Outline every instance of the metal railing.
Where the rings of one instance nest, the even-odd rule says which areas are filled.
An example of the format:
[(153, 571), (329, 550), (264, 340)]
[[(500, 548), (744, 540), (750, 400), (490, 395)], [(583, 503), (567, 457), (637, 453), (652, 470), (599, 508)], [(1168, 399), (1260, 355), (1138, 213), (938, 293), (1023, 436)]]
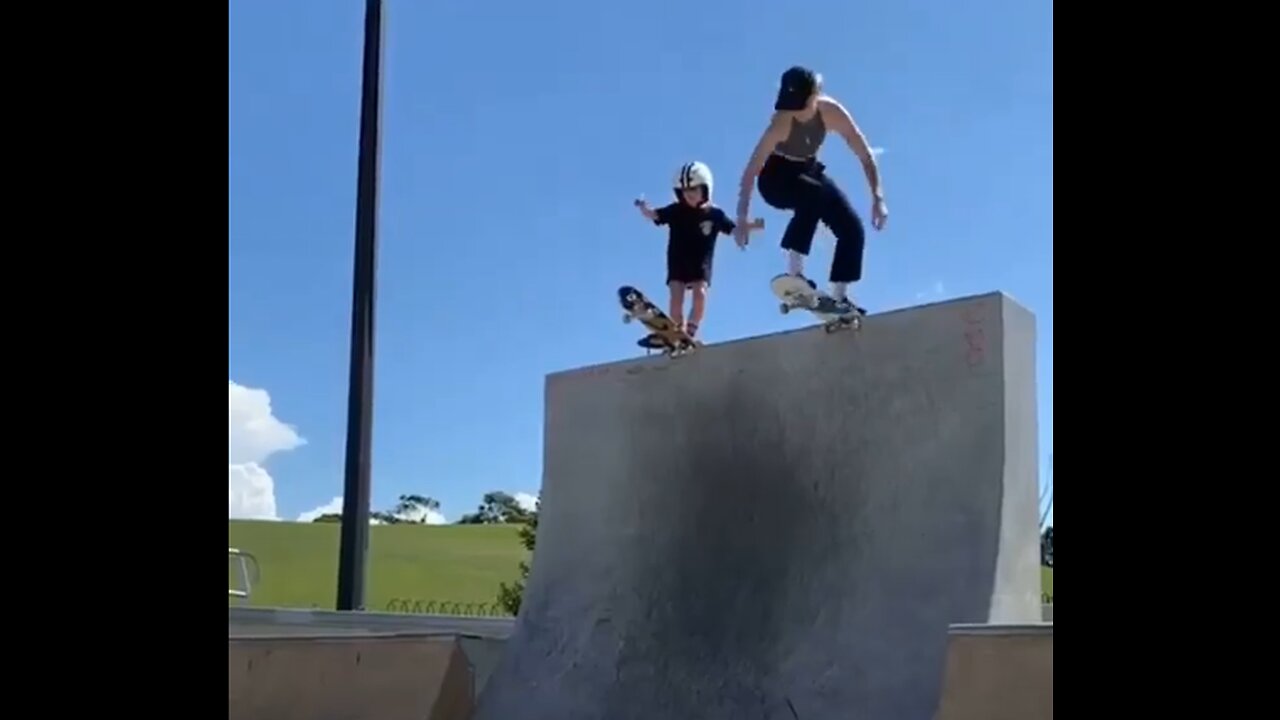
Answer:
[[(250, 553), (234, 548), (229, 548), (229, 560), (236, 561), (238, 568), (239, 588), (229, 588), (229, 597), (239, 598), (246, 603), (251, 595), (253, 586), (260, 580), (260, 568), (256, 557)], [(252, 564), (253, 571), (251, 575), (249, 568)]]

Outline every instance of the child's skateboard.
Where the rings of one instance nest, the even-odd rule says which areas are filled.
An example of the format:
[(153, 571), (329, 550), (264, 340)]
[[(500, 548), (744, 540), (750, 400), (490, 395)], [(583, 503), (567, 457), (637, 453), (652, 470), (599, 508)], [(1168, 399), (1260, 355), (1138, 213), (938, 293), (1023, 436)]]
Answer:
[(623, 286), (618, 289), (619, 301), (624, 311), (623, 322), (628, 323), (637, 318), (642, 324), (652, 332), (650, 336), (640, 339), (636, 344), (649, 350), (660, 350), (669, 356), (678, 356), (695, 349), (702, 345), (676, 325), (659, 307), (645, 297), (641, 291), (631, 286)]
[(771, 289), (782, 302), (779, 310), (785, 315), (793, 309), (804, 309), (823, 321), (824, 330), (829, 333), (848, 328), (861, 329), (861, 317), (866, 314), (864, 309), (858, 307), (855, 315), (843, 316), (832, 313), (820, 312), (815, 308), (821, 299), (831, 299), (828, 294), (817, 289), (812, 282), (789, 274), (775, 276), (771, 281)]

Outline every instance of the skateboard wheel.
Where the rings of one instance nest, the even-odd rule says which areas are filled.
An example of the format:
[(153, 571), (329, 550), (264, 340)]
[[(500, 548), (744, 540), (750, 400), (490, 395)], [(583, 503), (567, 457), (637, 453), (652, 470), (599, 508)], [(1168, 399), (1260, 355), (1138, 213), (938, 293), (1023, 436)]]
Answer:
[(628, 324), (632, 322), (633, 318), (630, 314), (624, 314), (622, 317), (622, 321), (624, 324)]
[(781, 314), (788, 314), (791, 308), (787, 303), (783, 303), (779, 306)]

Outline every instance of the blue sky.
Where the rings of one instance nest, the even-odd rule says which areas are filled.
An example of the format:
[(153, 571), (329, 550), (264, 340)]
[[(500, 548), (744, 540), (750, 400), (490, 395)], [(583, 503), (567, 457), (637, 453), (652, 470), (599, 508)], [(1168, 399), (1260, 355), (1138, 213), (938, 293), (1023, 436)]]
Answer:
[[(529, 3), (387, 1), (373, 487), (375, 509), (410, 491), (438, 498), (449, 521), (472, 509), (486, 490), (536, 492), (540, 479), (543, 376), (549, 372), (635, 355), (635, 328), (619, 323), (613, 290), (625, 281), (663, 297), (663, 232), (642, 220), (630, 201), (639, 195), (665, 201), (678, 164), (699, 158), (717, 174), (717, 203), (732, 209), (737, 179), (769, 116), (779, 74), (792, 63), (816, 67), (877, 148), (891, 216), (885, 231), (869, 231), (866, 277), (852, 292), (872, 312), (945, 298), (1002, 289), (1037, 314), (1042, 476), (1052, 447), (1052, 4), (1011, 0), (863, 0), (812, 0), (802, 5), (716, 0), (693, 3), (608, 4), (573, 0)], [(231, 480), (273, 489), (275, 515), (291, 520), (342, 493), (363, 8), (359, 0), (231, 0), (229, 18), (229, 359), (232, 412)], [(795, 327), (808, 318), (780, 315), (766, 282), (785, 265), (776, 243), (787, 216), (768, 208), (756, 193), (751, 211), (769, 224), (744, 254), (723, 240), (702, 337), (711, 342)], [(856, 160), (838, 139), (829, 139), (822, 158), (865, 219), (869, 218), (866, 183)], [(809, 273), (824, 280), (832, 241), (818, 239)]]

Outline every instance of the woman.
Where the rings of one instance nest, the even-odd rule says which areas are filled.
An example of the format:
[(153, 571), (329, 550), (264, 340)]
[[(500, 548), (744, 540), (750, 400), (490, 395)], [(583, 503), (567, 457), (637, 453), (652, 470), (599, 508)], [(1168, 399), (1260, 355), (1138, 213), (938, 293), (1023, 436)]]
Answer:
[(822, 77), (812, 70), (797, 66), (784, 71), (770, 123), (757, 145), (741, 179), (736, 238), (741, 247), (747, 243), (746, 228), (753, 183), (758, 179), (759, 193), (769, 205), (777, 209), (794, 211), (780, 244), (788, 253), (788, 274), (803, 278), (803, 262), (810, 252), (819, 221), (827, 225), (837, 240), (830, 273), (831, 298), (823, 298), (817, 310), (844, 315), (862, 311), (848, 299), (848, 284), (861, 279), (865, 238), (862, 222), (839, 187), (825, 173), (825, 166), (815, 158), (829, 130), (838, 133), (862, 162), (873, 197), (872, 226), (882, 230), (888, 215), (876, 162), (864, 136), (844, 107), (837, 100), (822, 94)]

